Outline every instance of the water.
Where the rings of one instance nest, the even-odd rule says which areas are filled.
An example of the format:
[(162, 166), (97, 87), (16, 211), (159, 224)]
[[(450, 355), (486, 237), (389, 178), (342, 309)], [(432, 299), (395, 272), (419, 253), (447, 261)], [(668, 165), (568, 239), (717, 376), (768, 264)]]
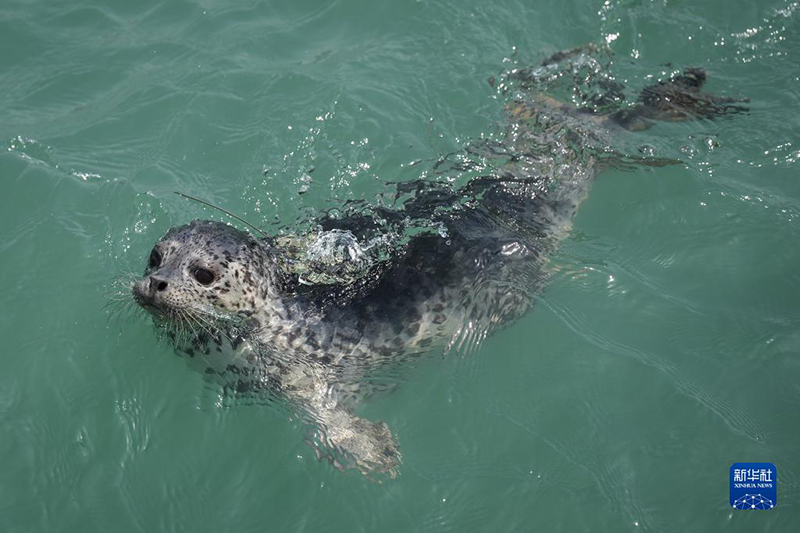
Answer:
[[(7, 0), (0, 8), (0, 171), (5, 188), (0, 211), (0, 258), (4, 275), (0, 401), (0, 528), (4, 531), (349, 531), (353, 530), (794, 531), (799, 520), (800, 322), (798, 139), (800, 5), (783, 0), (710, 2), (576, 1), (536, 5), (530, 2), (105, 2), (65, 3)], [(530, 315), (486, 341), (476, 353), (430, 356), (411, 369), (398, 392), (363, 406), (362, 415), (389, 423), (405, 456), (399, 478), (380, 484), (320, 464), (302, 441), (303, 427), (279, 410), (263, 405), (230, 405), (157, 339), (146, 320), (111, 320), (102, 309), (113, 277), (142, 268), (153, 243), (173, 224), (219, 216), (172, 194), (175, 189), (213, 201), (272, 229), (350, 200), (384, 201), (394, 182), (425, 176), (439, 156), (501, 131), (503, 99), (487, 81), (515, 63), (528, 66), (561, 49), (589, 42), (608, 43), (615, 52), (613, 70), (632, 92), (685, 66), (703, 66), (712, 92), (751, 97), (751, 113), (715, 122), (665, 124), (625, 138), (626, 147), (684, 160), (686, 165), (601, 174), (553, 263), (553, 276)], [(737, 512), (728, 508), (728, 467), (736, 461), (774, 461), (780, 472), (779, 505), (771, 512)]]

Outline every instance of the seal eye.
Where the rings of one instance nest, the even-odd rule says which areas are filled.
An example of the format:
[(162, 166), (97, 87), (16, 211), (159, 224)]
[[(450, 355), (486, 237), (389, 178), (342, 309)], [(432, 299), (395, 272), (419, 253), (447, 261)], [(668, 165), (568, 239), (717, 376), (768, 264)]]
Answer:
[(161, 264), (162, 258), (161, 254), (154, 248), (151, 252), (149, 259), (149, 268), (153, 268), (157, 267)]
[(204, 268), (199, 267), (194, 269), (193, 274), (194, 278), (200, 283), (204, 285), (209, 285), (214, 281), (215, 277), (213, 273), (209, 270)]

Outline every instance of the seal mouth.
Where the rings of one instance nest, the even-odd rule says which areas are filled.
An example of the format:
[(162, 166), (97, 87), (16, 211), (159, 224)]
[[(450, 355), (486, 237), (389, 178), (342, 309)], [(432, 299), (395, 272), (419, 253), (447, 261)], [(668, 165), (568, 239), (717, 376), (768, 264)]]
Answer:
[(137, 302), (144, 310), (150, 313), (155, 315), (159, 315), (163, 314), (161, 309), (153, 303), (145, 302)]
[(163, 310), (158, 306), (150, 296), (143, 294), (137, 285), (135, 285), (132, 290), (133, 297), (136, 304), (149, 313), (158, 316), (163, 314)]

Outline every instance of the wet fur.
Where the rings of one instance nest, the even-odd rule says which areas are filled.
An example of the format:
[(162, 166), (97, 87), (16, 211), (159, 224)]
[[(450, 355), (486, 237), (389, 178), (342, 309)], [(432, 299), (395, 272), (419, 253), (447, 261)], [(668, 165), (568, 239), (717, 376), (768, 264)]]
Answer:
[[(542, 95), (534, 95), (533, 100), (508, 103), (509, 129), (505, 141), (494, 146), (474, 144), (467, 149), (501, 161), (504, 173), (476, 178), (460, 190), (420, 181), (399, 209), (384, 209), (378, 214), (391, 223), (415, 216), (447, 228), (446, 238), (434, 233), (419, 234), (387, 260), (378, 261), (359, 279), (347, 283), (309, 286), (287, 266), (293, 260), (274, 238), (257, 238), (219, 222), (197, 221), (171, 230), (155, 245), (162, 258), (158, 265), (147, 269), (133, 289), (134, 298), (175, 341), (177, 348), (201, 370), (234, 391), (263, 387), (279, 394), (310, 424), (310, 440), (319, 454), (341, 468), (354, 467), (366, 473), (395, 473), (401, 456), (387, 426), (355, 416), (353, 406), (378, 386), (364, 378), (376, 370), (438, 347), (467, 350), (531, 309), (534, 295), (544, 283), (546, 259), (565, 235), (594, 175), (604, 167), (599, 153), (590, 149), (593, 133), (582, 125), (640, 130), (655, 121), (707, 118), (742, 109), (731, 101), (700, 93), (706, 73), (691, 69), (669, 81), (646, 88), (634, 106), (594, 116)], [(321, 217), (318, 221), (322, 231), (349, 231), (362, 240), (379, 230), (367, 214), (339, 218)], [(214, 272), (214, 283), (204, 287), (191, 274), (198, 265)], [(552, 170), (564, 170), (547, 158), (554, 152), (566, 153), (566, 177)], [(582, 51), (574, 48), (551, 61), (560, 61)], [(459, 210), (440, 210), (466, 198)], [(567, 135), (547, 136), (554, 129)]]

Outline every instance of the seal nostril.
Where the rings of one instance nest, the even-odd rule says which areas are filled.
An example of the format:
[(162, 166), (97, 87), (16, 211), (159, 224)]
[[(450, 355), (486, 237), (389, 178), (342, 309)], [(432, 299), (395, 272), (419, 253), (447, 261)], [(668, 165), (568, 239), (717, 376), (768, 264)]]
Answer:
[(161, 292), (167, 288), (168, 284), (165, 280), (158, 278), (154, 276), (149, 276), (149, 290), (151, 297), (156, 291)]

